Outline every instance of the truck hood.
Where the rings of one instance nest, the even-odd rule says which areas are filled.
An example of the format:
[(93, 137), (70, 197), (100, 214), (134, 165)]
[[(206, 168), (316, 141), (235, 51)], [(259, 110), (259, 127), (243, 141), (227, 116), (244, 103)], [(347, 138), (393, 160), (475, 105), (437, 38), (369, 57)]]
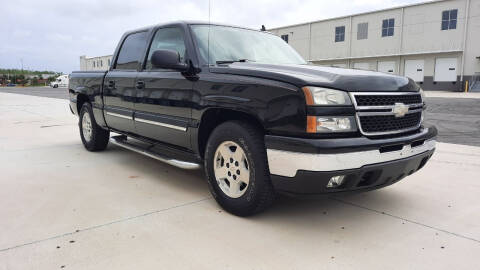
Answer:
[(213, 67), (210, 68), (210, 72), (264, 78), (292, 84), (298, 87), (309, 86), (319, 86), (343, 90), (352, 92), (359, 91), (375, 91), (380, 92), (384, 91), (388, 92), (397, 91), (418, 91), (419, 87), (414, 81), (408, 78), (379, 72), (352, 69), (348, 69), (310, 65), (279, 65), (250, 63), (233, 63), (228, 65)]

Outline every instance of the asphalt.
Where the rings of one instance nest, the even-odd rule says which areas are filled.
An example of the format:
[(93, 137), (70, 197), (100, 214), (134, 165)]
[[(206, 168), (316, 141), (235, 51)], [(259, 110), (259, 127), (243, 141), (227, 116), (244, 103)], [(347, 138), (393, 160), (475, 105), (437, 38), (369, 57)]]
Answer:
[(454, 98), (429, 97), (427, 100), (427, 110), (425, 118), (426, 123), (435, 125), (439, 131), (438, 140), (444, 142), (477, 146), (480, 146), (480, 99)]
[(9, 93), (27, 95), (43, 97), (55, 98), (60, 99), (67, 99), (69, 98), (68, 89), (66, 88), (61, 88), (41, 87), (0, 87), (0, 93)]
[(77, 119), (69, 112), (66, 100), (0, 93), (0, 269), (239, 269), (479, 269), (480, 239), (480, 181), (480, 147), (439, 143), (435, 154), (422, 170), (389, 187), (366, 193), (307, 199), (280, 197), (268, 211), (250, 218), (239, 218), (224, 212), (211, 197), (202, 171), (184, 171), (110, 144), (105, 151), (93, 153), (85, 150), (78, 135)]
[[(462, 93), (440, 92), (427, 92), (427, 112), (425, 118), (425, 123), (434, 125), (439, 129), (438, 141), (443, 142), (476, 146), (480, 146), (480, 97), (479, 93)], [(62, 99), (68, 99), (68, 90), (65, 88), (59, 88), (55, 89), (48, 87), (0, 87), (0, 92), (38, 96)]]

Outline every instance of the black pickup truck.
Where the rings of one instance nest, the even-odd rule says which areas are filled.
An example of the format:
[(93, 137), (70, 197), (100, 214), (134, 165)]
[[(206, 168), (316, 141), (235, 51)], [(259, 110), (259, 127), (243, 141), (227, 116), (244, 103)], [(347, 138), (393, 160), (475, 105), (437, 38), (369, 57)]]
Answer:
[[(263, 210), (272, 203), (277, 192), (300, 195), (327, 194), (342, 192), (372, 190), (390, 185), (415, 172), (424, 166), (435, 150), (436, 127), (423, 125), (425, 104), (421, 88), (409, 78), (376, 72), (316, 66), (307, 63), (282, 39), (267, 32), (231, 26), (198, 22), (175, 22), (136, 30), (124, 34), (114, 54), (109, 70), (105, 72), (72, 72), (69, 84), (70, 108), (79, 118), (80, 135), (85, 148), (90, 151), (104, 150), (109, 142), (184, 169), (204, 168), (212, 195), (223, 208), (236, 215), (247, 216)], [(110, 131), (118, 134), (110, 138)]]

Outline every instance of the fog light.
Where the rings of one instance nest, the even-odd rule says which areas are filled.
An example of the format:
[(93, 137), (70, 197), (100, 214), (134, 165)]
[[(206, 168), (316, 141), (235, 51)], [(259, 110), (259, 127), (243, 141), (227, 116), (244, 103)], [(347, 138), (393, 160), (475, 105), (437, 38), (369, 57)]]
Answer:
[(327, 188), (332, 188), (341, 186), (343, 184), (345, 176), (344, 175), (341, 175), (337, 176), (332, 176), (327, 185)]

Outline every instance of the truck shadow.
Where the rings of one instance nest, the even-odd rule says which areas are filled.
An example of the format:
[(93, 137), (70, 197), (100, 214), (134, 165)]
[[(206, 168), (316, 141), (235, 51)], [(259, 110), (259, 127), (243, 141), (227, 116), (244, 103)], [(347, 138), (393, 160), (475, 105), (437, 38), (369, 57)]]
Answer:
[[(248, 223), (271, 224), (281, 223), (294, 225), (300, 229), (317, 229), (324, 226), (331, 226), (342, 227), (341, 223), (348, 224), (353, 222), (367, 225), (376, 222), (377, 218), (386, 214), (380, 209), (392, 209), (406, 199), (402, 193), (394, 191), (397, 184), (390, 187), (363, 193), (330, 195), (311, 197), (291, 197), (283, 195), (279, 195), (272, 207), (264, 212), (248, 218)], [(110, 144), (107, 151), (115, 160), (121, 166), (136, 175), (152, 179), (164, 190), (190, 196), (211, 197), (203, 170), (183, 170)], [(206, 202), (208, 206), (221, 211), (221, 207), (212, 199)], [(223, 211), (224, 218), (238, 218)], [(379, 207), (369, 208), (368, 205), (378, 205)]]

